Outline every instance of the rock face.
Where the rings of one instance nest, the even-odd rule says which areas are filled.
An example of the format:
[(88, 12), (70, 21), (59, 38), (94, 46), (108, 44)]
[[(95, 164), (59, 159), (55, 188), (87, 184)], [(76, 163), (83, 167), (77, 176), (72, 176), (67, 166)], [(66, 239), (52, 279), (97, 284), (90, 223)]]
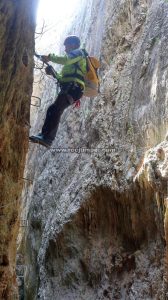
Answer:
[[(148, 1), (110, 0), (101, 0), (93, 1), (81, 2), (81, 11), (74, 21), (72, 32), (80, 35), (85, 41), (88, 36), (87, 48), (94, 54), (100, 54), (101, 66), (101, 95), (95, 99), (83, 99), (80, 110), (69, 108), (63, 115), (56, 139), (51, 150), (47, 150), (40, 146), (31, 145), (27, 173), (33, 180), (33, 184), (26, 189), (27, 215), (29, 225), (26, 230), (26, 252), (25, 299), (48, 299), (91, 299), (167, 299), (167, 280), (165, 255), (168, 237), (167, 220), (167, 178), (168, 143), (165, 137), (167, 130), (167, 116), (168, 74), (167, 70), (168, 52), (168, 2), (159, 0)], [(44, 112), (39, 117), (35, 131), (39, 130)]]
[(21, 192), (23, 185), (23, 173), (26, 153), (28, 148), (28, 139), (30, 102), (32, 89), (33, 75), (34, 32), (35, 28), (35, 9), (38, 1), (30, 0), (19, 0), (15, 1), (11, 0), (0, 0), (0, 37), (1, 41), (0, 54), (0, 242), (0, 299), (17, 299), (17, 288), (15, 276), (16, 240), (18, 234), (21, 196)]

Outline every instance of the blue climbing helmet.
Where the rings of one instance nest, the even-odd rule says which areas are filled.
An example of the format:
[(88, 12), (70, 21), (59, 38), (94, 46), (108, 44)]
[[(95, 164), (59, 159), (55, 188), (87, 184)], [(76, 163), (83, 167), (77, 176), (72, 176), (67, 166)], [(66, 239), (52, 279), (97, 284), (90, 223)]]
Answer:
[(64, 45), (75, 45), (77, 49), (78, 48), (80, 47), (80, 40), (77, 36), (73, 35), (71, 35), (67, 37), (64, 42)]

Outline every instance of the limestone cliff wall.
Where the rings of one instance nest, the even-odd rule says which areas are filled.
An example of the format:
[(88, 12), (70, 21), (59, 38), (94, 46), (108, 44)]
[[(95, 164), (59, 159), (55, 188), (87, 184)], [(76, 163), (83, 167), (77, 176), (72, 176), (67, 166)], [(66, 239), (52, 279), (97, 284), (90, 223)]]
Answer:
[[(27, 190), (26, 199), (29, 209), (27, 217), (29, 225), (26, 229), (25, 246), (26, 250), (25, 299), (48, 299), (96, 299), (167, 299), (167, 284), (165, 259), (167, 238), (167, 146), (166, 133), (168, 128), (167, 113), (168, 75), (167, 71), (168, 51), (168, 2), (160, 0), (147, 1), (124, 0), (90, 1), (81, 1), (82, 9), (74, 21), (71, 33), (78, 33), (86, 43), (86, 47), (94, 54), (100, 55), (102, 66), (100, 71), (101, 81), (101, 95), (95, 99), (83, 99), (80, 110), (69, 108), (63, 115), (56, 139), (51, 150), (47, 150), (40, 146), (31, 145), (27, 173), (32, 175), (33, 183)], [(41, 124), (44, 111), (39, 118)], [(36, 130), (40, 129), (38, 123)]]
[(15, 274), (16, 240), (20, 223), (19, 219), (21, 198), (20, 198), (23, 185), (23, 174), (26, 154), (28, 147), (29, 115), (33, 78), (33, 64), (34, 42), (35, 18), (35, 12), (38, 1), (30, 0), (19, 0), (15, 1), (11, 0), (0, 0), (0, 38), (1, 42), (0, 51), (0, 299), (17, 299), (17, 287)]

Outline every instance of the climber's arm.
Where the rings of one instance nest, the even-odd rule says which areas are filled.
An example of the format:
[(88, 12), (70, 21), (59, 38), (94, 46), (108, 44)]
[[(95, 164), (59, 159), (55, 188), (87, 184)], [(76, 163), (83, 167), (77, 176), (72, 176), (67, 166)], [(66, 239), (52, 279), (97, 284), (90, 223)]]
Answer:
[(74, 58), (66, 56), (57, 56), (54, 54), (50, 54), (49, 57), (49, 59), (51, 62), (63, 65), (68, 65), (73, 64), (81, 60), (81, 56), (76, 57)]

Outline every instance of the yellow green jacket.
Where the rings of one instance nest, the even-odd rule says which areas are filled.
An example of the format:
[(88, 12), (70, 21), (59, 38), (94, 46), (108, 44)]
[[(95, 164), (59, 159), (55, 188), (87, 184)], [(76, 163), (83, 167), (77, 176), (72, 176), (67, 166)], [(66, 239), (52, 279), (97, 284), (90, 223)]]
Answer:
[(68, 82), (72, 82), (72, 81), (80, 83), (83, 87), (85, 87), (84, 78), (85, 73), (86, 75), (87, 70), (86, 63), (86, 59), (81, 49), (75, 49), (68, 54), (64, 56), (57, 56), (54, 54), (50, 54), (50, 61), (53, 61), (51, 62), (63, 65), (63, 67), (59, 77), (59, 81), (63, 83)]

